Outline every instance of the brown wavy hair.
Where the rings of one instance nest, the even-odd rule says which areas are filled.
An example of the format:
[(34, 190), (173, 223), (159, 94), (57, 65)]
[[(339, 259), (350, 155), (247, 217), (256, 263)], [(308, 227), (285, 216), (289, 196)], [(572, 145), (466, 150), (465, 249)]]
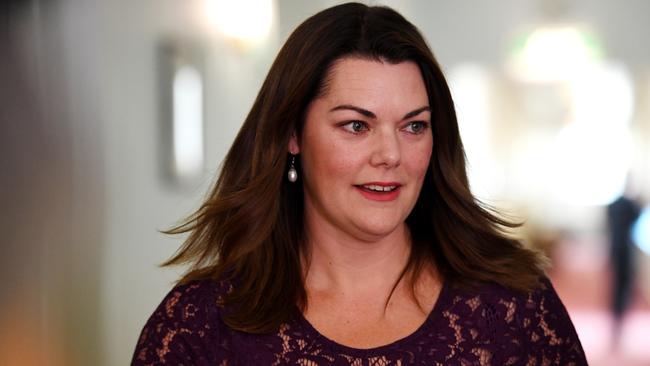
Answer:
[(515, 290), (525, 291), (534, 288), (543, 272), (543, 259), (538, 254), (523, 247), (519, 241), (508, 236), (505, 229), (519, 226), (500, 217), (473, 197), (469, 189), (464, 154), (453, 103), (445, 78), (431, 51), (417, 28), (391, 8), (348, 3), (326, 9), (307, 19), (290, 36), (278, 54), (247, 117), (225, 159), (216, 184), (202, 206), (181, 224), (166, 232), (170, 234), (190, 233), (177, 253), (163, 265), (191, 264), (180, 283), (207, 278), (230, 279), (235, 286), (223, 301), (230, 309), (223, 319), (231, 328), (252, 333), (271, 332), (307, 305), (301, 261), (305, 236), (303, 221), (303, 189), (301, 180), (293, 184), (285, 178), (289, 161), (288, 144), (292, 132), (300, 136), (307, 105), (323, 91), (328, 71), (333, 62), (343, 57), (353, 57), (395, 63), (411, 61), (419, 66), (427, 91), (432, 112), (433, 154), (418, 201), (406, 221), (412, 236), (411, 254), (402, 276), (408, 273), (411, 279), (417, 278), (425, 263), (432, 263), (445, 280), (460, 285), (494, 282)]

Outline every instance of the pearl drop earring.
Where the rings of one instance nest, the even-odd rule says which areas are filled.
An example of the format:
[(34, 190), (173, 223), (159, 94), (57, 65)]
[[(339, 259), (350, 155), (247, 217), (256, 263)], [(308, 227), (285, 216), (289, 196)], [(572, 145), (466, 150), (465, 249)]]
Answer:
[(289, 170), (288, 169), (288, 174), (287, 176), (289, 181), (293, 183), (294, 182), (296, 182), (298, 178), (298, 174), (296, 169), (295, 166), (295, 155), (292, 155), (292, 159)]

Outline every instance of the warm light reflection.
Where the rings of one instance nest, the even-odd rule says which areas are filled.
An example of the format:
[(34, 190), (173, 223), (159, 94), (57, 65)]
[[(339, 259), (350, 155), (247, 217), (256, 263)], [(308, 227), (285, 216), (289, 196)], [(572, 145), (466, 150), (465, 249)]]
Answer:
[(514, 50), (510, 65), (510, 71), (518, 79), (531, 82), (556, 82), (570, 79), (583, 68), (599, 57), (600, 51), (595, 42), (578, 28), (571, 26), (545, 26), (537, 29), (525, 39), (520, 48)]
[(633, 91), (631, 79), (626, 69), (621, 65), (598, 63), (576, 74), (569, 84), (571, 91), (570, 100), (573, 121), (564, 127), (557, 139), (556, 159), (554, 163), (558, 168), (557, 190), (568, 202), (587, 204), (608, 204), (623, 193), (627, 174), (630, 164), (632, 139), (628, 128), (633, 108)]
[(188, 66), (184, 66), (177, 70), (173, 82), (173, 146), (175, 171), (178, 177), (182, 179), (195, 177), (201, 172), (203, 165), (203, 124), (202, 83), (200, 75), (196, 69)]
[(270, 31), (272, 20), (273, 9), (271, 0), (206, 0), (205, 12), (209, 22), (224, 35), (238, 41), (247, 42), (257, 42), (267, 37)]
[(587, 67), (575, 74), (570, 83), (572, 98), (572, 107), (575, 120), (593, 123), (620, 124), (627, 124), (631, 120), (634, 103), (634, 93), (632, 79), (627, 69), (622, 64), (600, 62)]
[(484, 199), (494, 196), (502, 187), (501, 174), (495, 174), (495, 165), (490, 153), (491, 149), (489, 145), (490, 139), (489, 123), (490, 109), (490, 76), (488, 72), (483, 66), (476, 64), (463, 64), (452, 69), (448, 78), (456, 109), (459, 127), (467, 158), (468, 166), (467, 171), (473, 193)]
[(604, 205), (611, 202), (623, 193), (629, 165), (631, 139), (627, 130), (614, 124), (607, 125), (590, 123), (586, 121), (569, 123), (560, 133), (556, 141), (554, 161), (555, 171), (555, 187), (553, 191), (562, 199), (569, 203), (589, 205)]

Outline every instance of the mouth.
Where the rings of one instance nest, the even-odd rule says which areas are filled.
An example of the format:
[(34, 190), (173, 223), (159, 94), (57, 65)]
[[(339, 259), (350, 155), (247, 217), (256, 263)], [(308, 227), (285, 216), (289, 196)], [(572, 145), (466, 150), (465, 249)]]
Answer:
[(394, 182), (372, 182), (370, 183), (355, 185), (355, 186), (365, 198), (375, 201), (390, 201), (396, 199), (398, 196), (402, 185), (398, 183)]
[(388, 185), (380, 184), (372, 183), (374, 184), (369, 184), (357, 185), (356, 187), (366, 191), (379, 193), (390, 192), (391, 192), (397, 189), (401, 185), (397, 184), (390, 184)]

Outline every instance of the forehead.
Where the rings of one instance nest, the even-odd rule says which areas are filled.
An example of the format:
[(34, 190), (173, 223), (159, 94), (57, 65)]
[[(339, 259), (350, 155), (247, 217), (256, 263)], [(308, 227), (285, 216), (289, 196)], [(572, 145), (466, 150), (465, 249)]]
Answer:
[(323, 96), (336, 99), (342, 98), (344, 99), (374, 95), (393, 96), (402, 95), (409, 98), (414, 98), (413, 103), (427, 103), (428, 98), (421, 72), (417, 64), (411, 61), (392, 63), (382, 60), (372, 60), (355, 57), (345, 57), (334, 62), (326, 74), (325, 86)]

